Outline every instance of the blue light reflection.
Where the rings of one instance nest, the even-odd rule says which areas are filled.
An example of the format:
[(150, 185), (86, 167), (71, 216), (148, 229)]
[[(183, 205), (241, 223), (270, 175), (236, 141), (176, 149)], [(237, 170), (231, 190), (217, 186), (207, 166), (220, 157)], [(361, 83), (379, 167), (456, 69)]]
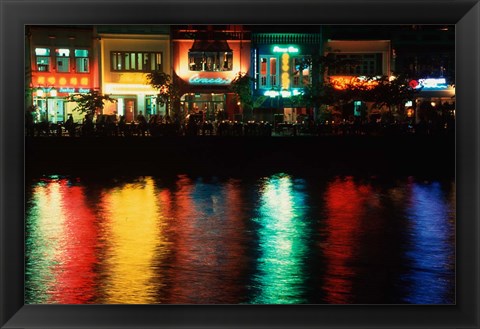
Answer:
[(443, 304), (455, 302), (454, 293), (455, 261), (455, 249), (451, 247), (455, 238), (455, 212), (454, 195), (446, 196), (442, 191), (440, 183), (435, 182), (428, 184), (412, 183), (410, 197), (406, 211), (408, 221), (407, 232), (408, 247), (404, 253), (410, 265), (402, 279), (406, 286), (404, 289), (409, 293), (405, 296), (405, 302), (416, 304)]

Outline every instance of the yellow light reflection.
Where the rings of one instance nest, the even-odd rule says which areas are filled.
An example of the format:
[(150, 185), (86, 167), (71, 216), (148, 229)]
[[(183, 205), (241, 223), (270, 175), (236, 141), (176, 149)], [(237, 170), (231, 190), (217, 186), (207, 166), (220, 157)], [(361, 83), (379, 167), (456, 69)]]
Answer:
[(159, 223), (162, 219), (157, 210), (154, 185), (152, 178), (147, 178), (143, 181), (135, 184), (127, 184), (120, 188), (112, 191), (104, 196), (103, 203), (108, 214), (104, 218), (108, 223), (105, 234), (107, 238), (106, 265), (110, 274), (105, 283), (106, 298), (105, 303), (116, 304), (136, 304), (155, 303), (159, 283), (153, 281), (160, 276), (154, 270), (153, 261), (157, 261), (156, 254), (157, 246), (165, 242), (160, 233)]
[(255, 219), (260, 223), (259, 234), (259, 244), (261, 255), (258, 261), (259, 274), (255, 276), (255, 285), (258, 291), (252, 302), (256, 304), (285, 304), (289, 303), (296, 304), (307, 302), (303, 297), (304, 277), (303, 269), (306, 251), (306, 247), (304, 239), (308, 234), (303, 216), (304, 202), (302, 192), (294, 191), (292, 180), (289, 176), (275, 176), (265, 181), (261, 196), (261, 206), (259, 210), (259, 218)]

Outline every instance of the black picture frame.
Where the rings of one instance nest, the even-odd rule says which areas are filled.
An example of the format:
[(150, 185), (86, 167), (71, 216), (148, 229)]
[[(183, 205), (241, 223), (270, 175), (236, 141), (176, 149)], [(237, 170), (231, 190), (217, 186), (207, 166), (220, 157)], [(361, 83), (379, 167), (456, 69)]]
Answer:
[[(479, 205), (479, 173), (480, 9), (479, 0), (436, 0), (396, 1), (366, 0), (317, 1), (253, 0), (220, 1), (169, 0), (162, 1), (84, 0), (78, 1), (0, 0), (1, 26), (0, 42), (1, 48), (0, 130), (1, 220), (0, 325), (4, 328), (144, 328), (148, 327), (169, 328), (347, 328), (479, 328)], [(255, 305), (163, 305), (123, 305), (24, 305), (23, 293), (24, 261), (24, 136), (23, 132), (24, 70), (24, 25), (31, 24), (123, 24), (223, 24), (227, 23), (252, 24), (456, 24), (456, 87), (457, 119), (456, 126), (457, 240), (457, 301), (455, 305), (424, 306), (406, 305), (297, 305), (291, 306)]]

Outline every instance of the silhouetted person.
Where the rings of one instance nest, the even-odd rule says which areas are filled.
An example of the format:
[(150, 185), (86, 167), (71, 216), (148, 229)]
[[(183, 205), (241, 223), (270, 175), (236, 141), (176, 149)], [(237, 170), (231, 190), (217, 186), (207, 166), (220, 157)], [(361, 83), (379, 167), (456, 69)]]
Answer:
[(145, 117), (142, 112), (143, 111), (140, 111), (136, 118), (137, 121), (139, 125), (139, 127), (138, 127), (142, 136), (145, 136), (145, 133), (147, 129), (147, 121)]
[(66, 130), (67, 130), (70, 137), (74, 137), (75, 135), (75, 125), (72, 114), (69, 114), (69, 116), (67, 120), (64, 125)]
[(94, 129), (94, 124), (92, 118), (90, 114), (86, 114), (84, 120), (82, 130), (84, 136), (89, 136), (93, 135)]

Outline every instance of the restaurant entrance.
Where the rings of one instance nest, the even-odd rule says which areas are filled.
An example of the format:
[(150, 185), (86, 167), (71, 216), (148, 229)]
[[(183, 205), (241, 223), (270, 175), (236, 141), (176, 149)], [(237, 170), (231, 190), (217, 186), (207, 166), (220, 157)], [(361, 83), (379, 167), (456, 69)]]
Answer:
[(204, 93), (190, 93), (184, 94), (181, 98), (181, 103), (184, 114), (186, 116), (190, 114), (202, 114), (203, 120), (210, 121), (221, 120), (226, 119), (226, 94), (220, 93), (212, 93), (208, 94)]

